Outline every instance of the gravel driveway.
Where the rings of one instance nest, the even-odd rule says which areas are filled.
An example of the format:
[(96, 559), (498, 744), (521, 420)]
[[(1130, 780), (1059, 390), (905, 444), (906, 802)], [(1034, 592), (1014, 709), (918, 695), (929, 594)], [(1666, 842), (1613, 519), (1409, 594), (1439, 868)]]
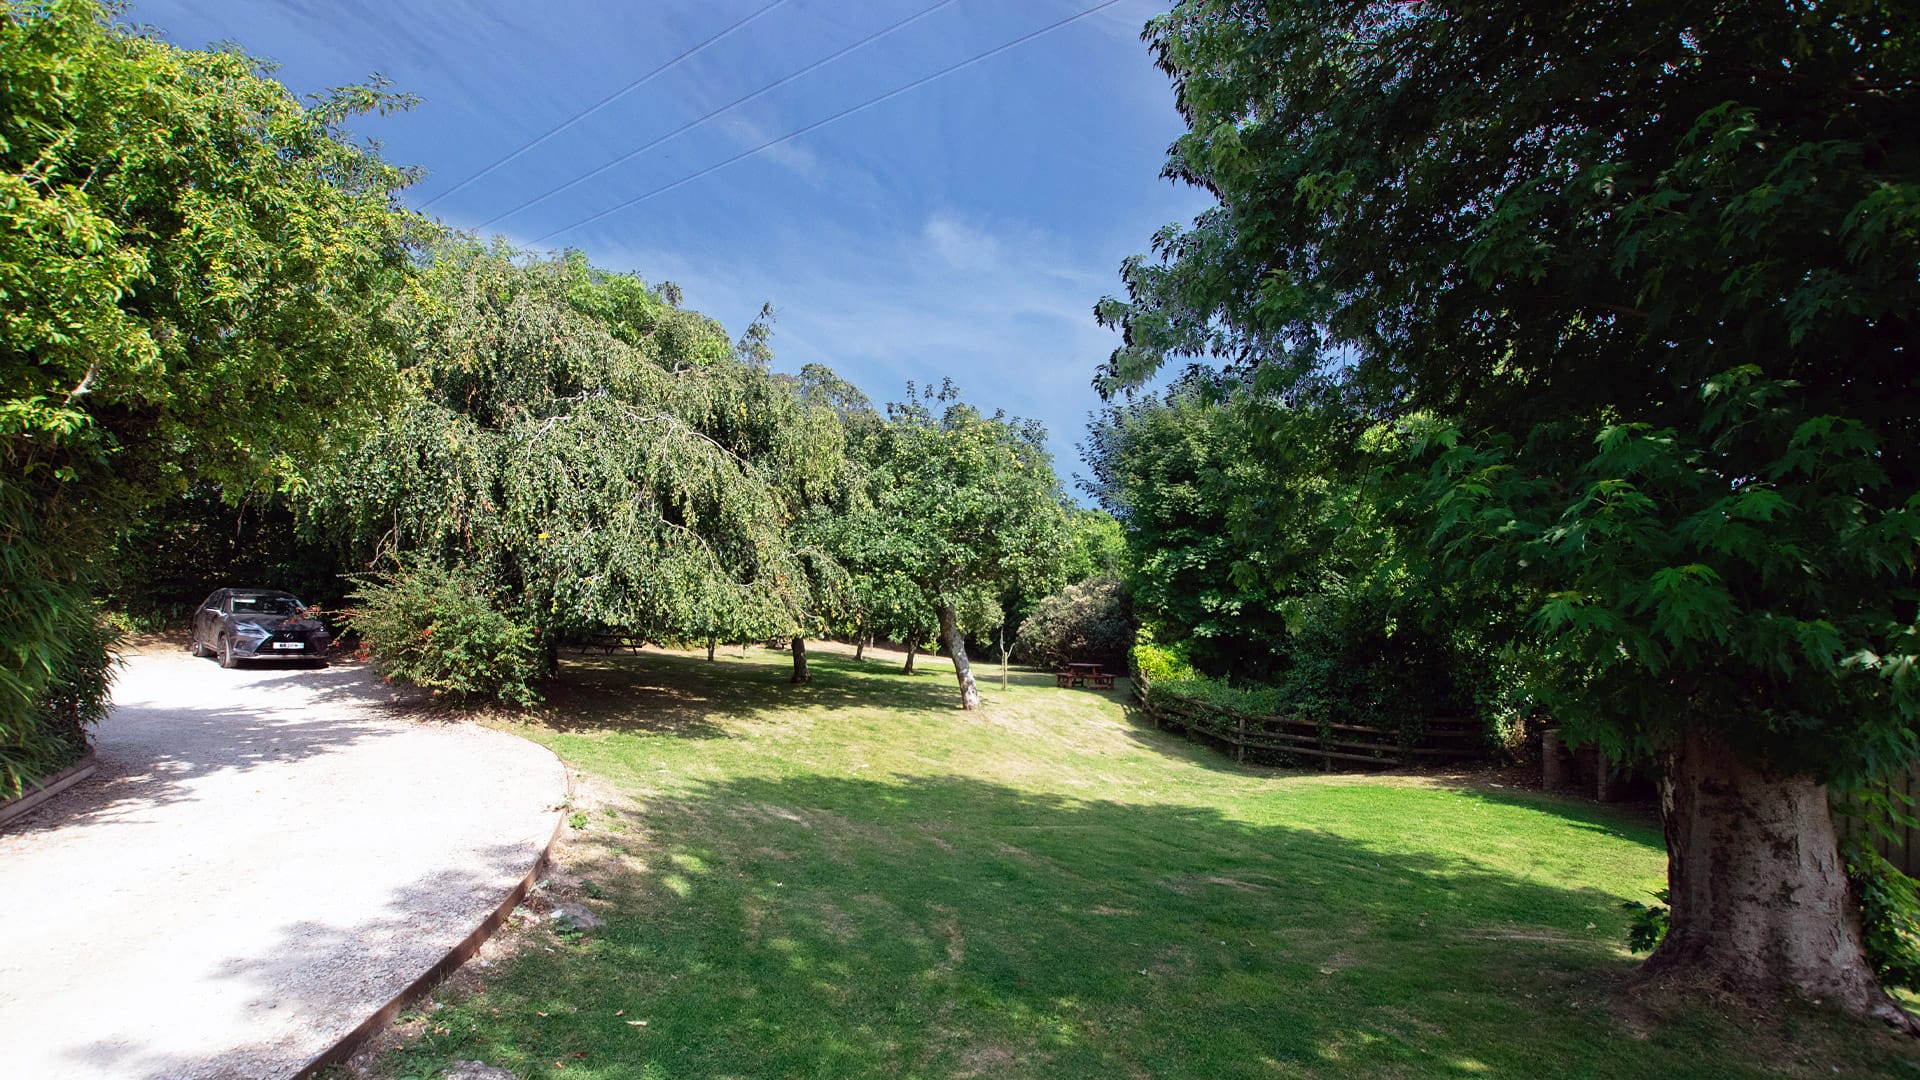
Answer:
[(553, 833), (566, 791), (565, 770), (545, 748), (474, 725), (426, 721), (386, 706), (388, 691), (359, 667), (223, 669), (169, 649), (130, 656), (115, 688), (116, 710), (97, 732), (98, 773), (0, 834), (0, 1039), (6, 1076), (23, 1078), (278, 1077), (291, 1075), (422, 974), (476, 927), (527, 873)]

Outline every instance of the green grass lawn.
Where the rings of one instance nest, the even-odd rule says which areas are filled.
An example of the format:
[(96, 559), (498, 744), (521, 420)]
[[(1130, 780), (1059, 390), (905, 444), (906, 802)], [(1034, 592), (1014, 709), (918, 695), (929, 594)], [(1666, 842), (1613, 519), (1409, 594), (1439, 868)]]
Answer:
[(1635, 961), (1623, 949), (1622, 899), (1645, 899), (1664, 879), (1658, 827), (1630, 812), (1461, 781), (1305, 774), (1244, 767), (1144, 722), (1123, 693), (1055, 689), (1050, 677), (1017, 673), (1010, 689), (986, 679), (983, 711), (961, 713), (949, 667), (927, 660), (917, 678), (898, 675), (898, 656), (865, 662), (815, 651), (811, 686), (791, 687), (785, 657), (755, 647), (748, 656), (662, 653), (571, 661), (548, 706), (513, 728), (552, 747), (580, 774), (578, 804), (555, 878), (608, 922), (583, 938), (524, 928), (511, 958), (476, 972), (380, 1063), (392, 1076), (433, 1076), (446, 1061), (477, 1058), (529, 1077), (1494, 1077), (1920, 1076), (1913, 1053), (1887, 1035), (1811, 1009), (1767, 1017), (1626, 992)]

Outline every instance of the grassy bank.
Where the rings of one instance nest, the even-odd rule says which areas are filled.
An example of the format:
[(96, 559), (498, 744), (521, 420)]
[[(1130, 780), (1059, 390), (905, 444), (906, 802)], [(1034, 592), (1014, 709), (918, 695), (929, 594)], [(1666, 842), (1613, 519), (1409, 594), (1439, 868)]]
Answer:
[(1140, 722), (1121, 693), (1058, 689), (1038, 674), (988, 684), (982, 713), (959, 713), (950, 671), (935, 660), (912, 679), (897, 674), (898, 660), (815, 654), (811, 686), (789, 686), (784, 657), (755, 648), (744, 657), (662, 653), (575, 660), (546, 709), (515, 727), (551, 746), (583, 776), (558, 882), (608, 923), (583, 937), (526, 929), (514, 956), (470, 977), (381, 1063), (392, 1076), (432, 1075), (447, 1061), (478, 1058), (528, 1077), (711, 1077), (1920, 1076), (1902, 1047), (1877, 1033), (1812, 1011), (1763, 1018), (1622, 991), (1635, 963), (1622, 949), (1622, 899), (1643, 899), (1662, 882), (1658, 829), (1641, 815), (1460, 780), (1314, 775), (1247, 769)]

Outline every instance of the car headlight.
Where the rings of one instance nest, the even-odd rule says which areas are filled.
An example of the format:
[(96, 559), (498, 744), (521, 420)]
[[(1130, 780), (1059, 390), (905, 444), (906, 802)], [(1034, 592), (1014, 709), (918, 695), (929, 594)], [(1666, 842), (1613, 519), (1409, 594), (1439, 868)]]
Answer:
[(242, 621), (236, 623), (234, 627), (236, 633), (244, 636), (265, 638), (270, 635), (269, 631), (257, 623)]

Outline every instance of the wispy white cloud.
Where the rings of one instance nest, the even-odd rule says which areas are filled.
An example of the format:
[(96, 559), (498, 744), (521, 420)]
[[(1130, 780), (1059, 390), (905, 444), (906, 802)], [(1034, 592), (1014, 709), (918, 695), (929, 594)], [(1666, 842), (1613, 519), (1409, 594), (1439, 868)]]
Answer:
[(974, 228), (948, 213), (936, 213), (928, 218), (921, 231), (925, 241), (937, 256), (956, 269), (977, 271), (994, 269), (1001, 263), (1001, 248), (996, 238), (986, 231)]
[[(783, 142), (777, 142), (759, 151), (758, 155), (787, 169), (806, 181), (817, 185), (826, 177), (827, 169), (820, 156), (800, 139), (791, 139)], [(783, 132), (774, 130), (744, 116), (728, 116), (721, 123), (731, 140), (743, 151), (759, 147), (779, 137)]]
[[(683, 288), (689, 305), (720, 319), (736, 331), (768, 300), (780, 311), (773, 344), (781, 369), (822, 362), (859, 384), (878, 401), (898, 397), (908, 380), (924, 385), (952, 376), (974, 404), (1040, 420), (1047, 426), (1063, 481), (1084, 470), (1076, 455), (1086, 413), (1100, 405), (1090, 379), (1118, 341), (1092, 321), (1092, 304), (1117, 284), (1112, 266), (1096, 265), (1044, 230), (1013, 223), (991, 225), (942, 211), (928, 216), (916, 233), (900, 231), (889, 237), (845, 234), (823, 239), (818, 230), (767, 237), (765, 257), (751, 266), (711, 264), (695, 253), (613, 244), (589, 248), (602, 265), (639, 272), (650, 281), (673, 280)], [(822, 260), (822, 249), (833, 247), (872, 253), (867, 258)]]

